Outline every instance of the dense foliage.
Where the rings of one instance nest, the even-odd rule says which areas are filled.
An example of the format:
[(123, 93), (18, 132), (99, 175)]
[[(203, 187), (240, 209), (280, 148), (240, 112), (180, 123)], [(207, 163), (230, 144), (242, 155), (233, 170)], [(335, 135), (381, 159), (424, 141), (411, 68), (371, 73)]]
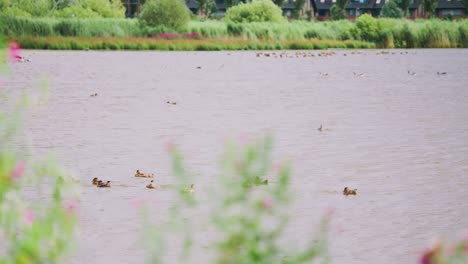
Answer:
[(350, 0), (337, 0), (337, 1), (332, 7), (330, 10), (331, 19), (334, 20), (340, 20), (345, 18), (345, 8), (349, 1)]
[(396, 0), (391, 0), (386, 2), (381, 11), (381, 17), (396, 18), (402, 18), (404, 15), (402, 10), (400, 9), (395, 1)]
[(70, 18), (74, 17), (81, 18), (95, 18), (99, 17), (114, 18), (121, 18), (125, 16), (125, 10), (121, 0), (80, 0), (80, 1), (64, 0), (0, 0), (0, 15), (5, 15), (17, 17), (63, 17)]
[(426, 16), (434, 17), (435, 15), (435, 10), (437, 6), (438, 1), (436, 0), (423, 0), (423, 5), (424, 9), (426, 12)]
[(277, 6), (270, 0), (255, 0), (250, 3), (246, 4), (240, 4), (230, 8), (227, 10), (225, 18), (228, 22), (240, 23), (263, 22), (284, 22), (285, 20), (282, 15), (282, 10)]
[[(451, 21), (435, 19), (408, 20), (384, 18), (377, 19), (367, 16), (362, 17), (355, 22), (347, 20), (320, 22), (314, 22), (296, 21), (284, 23), (259, 22), (245, 23), (226, 23), (222, 21), (209, 20), (205, 21), (190, 21), (185, 29), (177, 31), (173, 29), (162, 27), (150, 28), (141, 26), (136, 19), (57, 19), (0, 17), (0, 31), (11, 37), (30, 36), (66, 36), (89, 37), (130, 37), (153, 36), (163, 32), (174, 33), (190, 33), (195, 32), (204, 37), (218, 39), (240, 38), (250, 40), (271, 40), (280, 42), (286, 40), (300, 41), (306, 39), (335, 40), (362, 40), (374, 42), (378, 47), (394, 48), (453, 48), (468, 47), (468, 20), (464, 19)], [(28, 44), (28, 48), (41, 46)], [(370, 28), (375, 31), (369, 33)]]
[(142, 7), (141, 13), (139, 18), (142, 23), (147, 26), (152, 27), (156, 27), (161, 26), (172, 29), (178, 31), (185, 30), (190, 20), (190, 11), (183, 0), (148, 0)]
[(408, 15), (408, 11), (409, 7), (413, 1), (414, 0), (394, 0), (398, 6), (403, 12), (404, 16), (406, 16)]

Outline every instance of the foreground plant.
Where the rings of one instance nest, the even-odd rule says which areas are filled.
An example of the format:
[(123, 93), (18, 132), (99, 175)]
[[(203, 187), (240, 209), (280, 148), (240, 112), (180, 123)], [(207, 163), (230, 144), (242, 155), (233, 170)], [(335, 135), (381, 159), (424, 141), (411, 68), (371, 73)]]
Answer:
[[(16, 140), (21, 114), (29, 98), (24, 97), (16, 104), (8, 100), (8, 96), (2, 93), (0, 85), (0, 105), (4, 106), (0, 110), (0, 258), (0, 264), (15, 263), (56, 263), (61, 259), (72, 244), (76, 219), (75, 212), (77, 202), (72, 182), (54, 161), (50, 159), (40, 161), (36, 161), (29, 157), (26, 151), (20, 149), (11, 143)], [(11, 44), (9, 56), (14, 63), (20, 52), (17, 46)], [(14, 111), (2, 109), (9, 106), (13, 107)]]
[[(285, 236), (285, 229), (288, 225), (289, 221), (288, 209), (291, 204), (292, 196), (290, 192), (290, 166), (286, 164), (272, 166), (271, 159), (272, 139), (267, 137), (242, 147), (238, 147), (236, 143), (228, 142), (222, 162), (221, 170), (211, 191), (208, 198), (203, 203), (203, 209), (198, 199), (200, 193), (177, 192), (177, 198), (171, 208), (170, 218), (167, 222), (167, 227), (163, 225), (152, 229), (151, 235), (147, 236), (151, 263), (164, 263), (161, 257), (166, 239), (175, 233), (182, 236), (182, 257), (189, 258), (192, 245), (197, 245), (194, 232), (201, 229), (198, 225), (207, 226), (209, 230), (213, 230), (213, 234), (210, 248), (213, 254), (213, 263), (225, 264), (252, 263), (309, 263), (313, 260), (320, 260), (322, 264), (328, 262), (326, 242), (326, 233), (329, 217), (325, 217), (320, 227), (319, 233), (311, 236), (311, 240), (306, 248), (299, 250), (281, 242)], [(177, 147), (171, 145), (168, 149), (172, 159), (173, 170), (178, 186), (186, 186), (194, 181), (188, 174), (183, 163), (182, 156)], [(207, 216), (204, 223), (198, 223), (194, 221), (184, 221), (182, 216), (191, 212), (195, 215), (201, 215), (199, 210), (209, 208), (211, 214)], [(263, 183), (268, 178), (268, 184)], [(173, 230), (168, 232), (163, 230)]]
[(420, 260), (420, 264), (457, 264), (468, 263), (468, 237), (456, 243), (448, 248), (441, 243), (437, 243), (423, 254)]

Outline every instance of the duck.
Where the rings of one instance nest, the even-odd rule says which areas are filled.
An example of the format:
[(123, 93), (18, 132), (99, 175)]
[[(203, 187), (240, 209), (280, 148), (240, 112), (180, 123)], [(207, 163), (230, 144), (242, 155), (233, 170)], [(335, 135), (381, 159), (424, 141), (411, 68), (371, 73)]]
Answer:
[(111, 183), (112, 182), (108, 181), (105, 183), (104, 183), (101, 181), (97, 186), (97, 187), (102, 188), (109, 188), (111, 187)]
[(135, 177), (143, 177), (144, 174), (142, 173), (138, 170), (136, 170)]
[(92, 183), (93, 185), (97, 185), (99, 180), (97, 180), (99, 179), (95, 177), (94, 179), (93, 177)]
[(95, 94), (91, 94), (90, 97), (94, 97), (98, 96), (98, 93), (93, 93)]
[(324, 131), (323, 130), (323, 127), (321, 123), (320, 126), (317, 130), (320, 132)]
[(190, 188), (181, 190), (182, 193), (186, 193), (193, 194), (195, 192), (194, 185), (195, 184), (191, 184)]
[(437, 75), (445, 75), (448, 73), (446, 72), (437, 72)]
[(345, 187), (343, 191), (343, 195), (356, 195), (357, 193), (357, 189), (354, 189), (352, 190), (347, 187)]
[(147, 173), (143, 173), (138, 170), (137, 170), (135, 174), (135, 177), (151, 178), (154, 178), (154, 174), (152, 172), (151, 174)]
[(155, 189), (156, 187), (154, 183), (153, 185), (154, 180), (150, 180), (152, 181), (147, 185), (146, 184), (146, 188), (151, 189)]

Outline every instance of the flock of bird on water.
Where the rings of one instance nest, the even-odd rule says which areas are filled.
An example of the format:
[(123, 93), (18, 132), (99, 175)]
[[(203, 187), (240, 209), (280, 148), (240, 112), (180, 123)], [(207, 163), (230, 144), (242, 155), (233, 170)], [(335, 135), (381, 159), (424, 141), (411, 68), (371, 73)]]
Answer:
[[(105, 181), (100, 180), (96, 177), (92, 179), (92, 184), (97, 186), (99, 188), (111, 188), (111, 181), (103, 182)], [(135, 177), (148, 178), (154, 178), (154, 174), (152, 173), (143, 173), (138, 170), (136, 170)], [(188, 193), (193, 193), (195, 192), (194, 185), (193, 183), (189, 188), (181, 190), (181, 192)], [(146, 185), (146, 188), (151, 189), (156, 189), (156, 185), (152, 179), (149, 184)]]

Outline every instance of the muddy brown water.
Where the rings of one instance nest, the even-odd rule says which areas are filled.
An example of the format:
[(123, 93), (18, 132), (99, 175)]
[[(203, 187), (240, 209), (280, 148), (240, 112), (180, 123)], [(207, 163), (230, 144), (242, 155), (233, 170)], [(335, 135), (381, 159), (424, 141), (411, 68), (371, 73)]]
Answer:
[[(358, 51), (336, 51), (335, 55), (327, 57), (296, 57), (294, 52), (288, 52), (292, 58), (256, 57), (256, 52), (112, 52), (26, 51), (32, 62), (12, 64), (9, 76), (3, 82), (3, 88), (10, 94), (40, 86), (40, 80), (47, 80), (49, 85), (49, 101), (28, 114), (24, 132), (36, 155), (55, 153), (72, 175), (81, 182), (81, 194), (79, 228), (75, 249), (65, 263), (144, 263), (145, 249), (142, 239), (141, 215), (134, 206), (135, 201), (145, 200), (155, 221), (166, 218), (171, 197), (169, 188), (152, 192), (145, 189), (147, 180), (132, 178), (135, 169), (156, 172), (158, 184), (170, 186), (173, 182), (165, 146), (169, 142), (177, 143), (185, 155), (187, 165), (196, 175), (197, 195), (203, 196), (205, 191), (217, 181), (218, 162), (225, 139), (232, 138), (244, 141), (270, 132), (274, 137), (274, 160), (291, 160), (294, 169), (292, 185), (295, 195), (295, 205), (291, 207), (292, 224), (285, 235), (285, 242), (299, 244), (307, 240), (328, 208), (335, 208), (330, 234), (330, 259), (334, 263), (414, 263), (435, 237), (453, 241), (468, 227), (468, 72), (468, 50), (435, 50), (391, 50), (389, 54), (379, 54), (374, 50)], [(208, 247), (211, 235), (201, 228), (198, 245), (191, 260), (182, 262), (173, 256), (178, 252), (172, 247), (167, 248), (168, 263), (209, 263), (212, 255)], [(109, 179), (115, 182), (115, 188), (103, 190), (90, 187), (89, 181), (94, 177)], [(345, 197), (340, 193), (344, 186), (358, 188), (357, 197)], [(321, 123), (324, 131), (317, 131)], [(204, 217), (201, 213), (191, 217)]]

